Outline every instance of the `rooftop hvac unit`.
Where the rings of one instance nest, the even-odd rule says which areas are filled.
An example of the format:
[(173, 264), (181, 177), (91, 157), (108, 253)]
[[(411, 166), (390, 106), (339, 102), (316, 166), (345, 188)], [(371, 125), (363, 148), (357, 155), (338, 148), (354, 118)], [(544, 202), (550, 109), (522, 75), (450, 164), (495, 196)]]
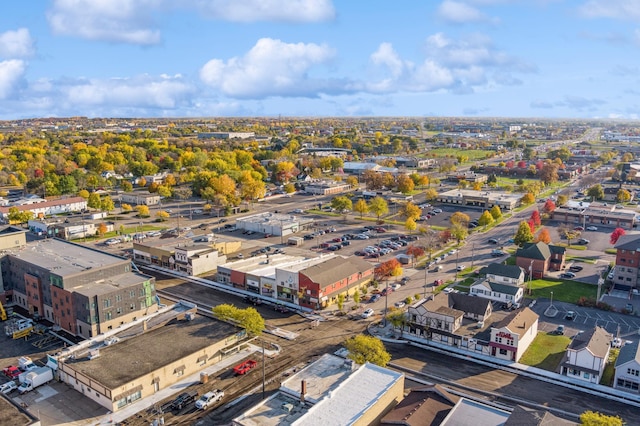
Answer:
[(191, 321), (195, 319), (196, 314), (193, 312), (188, 312), (185, 314), (185, 318), (187, 321)]

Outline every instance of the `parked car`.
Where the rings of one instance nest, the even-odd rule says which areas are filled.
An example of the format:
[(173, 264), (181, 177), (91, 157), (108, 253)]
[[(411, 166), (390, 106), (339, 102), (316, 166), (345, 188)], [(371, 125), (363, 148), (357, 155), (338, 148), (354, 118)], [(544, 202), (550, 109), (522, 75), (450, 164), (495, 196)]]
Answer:
[(586, 245), (590, 243), (590, 240), (582, 238), (578, 240), (577, 243), (578, 244), (582, 245)]
[(394, 306), (398, 308), (402, 308), (407, 304), (403, 301), (399, 301), (395, 303)]
[(368, 318), (374, 315), (374, 310), (370, 308), (367, 308), (362, 314), (362, 318)]
[(182, 410), (186, 406), (197, 399), (198, 394), (195, 390), (190, 392), (186, 392), (182, 393), (173, 401), (171, 405), (173, 409), (178, 410)]
[(583, 267), (579, 265), (573, 265), (569, 267), (569, 270), (572, 272), (579, 272), (583, 270)]
[(565, 329), (564, 325), (558, 325), (556, 329), (550, 332), (549, 334), (556, 335), (564, 335)]
[(233, 368), (233, 372), (237, 375), (244, 375), (257, 366), (257, 361), (253, 360), (247, 360), (242, 363), (237, 365)]
[(380, 294), (373, 294), (371, 298), (369, 300), (370, 303), (373, 303), (379, 300), (380, 298)]
[(498, 240), (494, 238), (492, 238), (488, 240), (488, 243), (493, 244), (498, 244)]
[(215, 390), (204, 394), (200, 399), (196, 401), (195, 407), (202, 410), (206, 409), (211, 405), (220, 401), (224, 396), (224, 391), (218, 389)]
[(589, 226), (585, 229), (588, 231), (596, 231), (598, 230), (597, 226)]
[(457, 266), (456, 270), (458, 271), (462, 271), (467, 267), (464, 265), (460, 265), (458, 266)]
[(436, 279), (433, 284), (436, 286), (442, 285), (443, 284), (443, 280), (441, 279)]
[(443, 290), (443, 292), (446, 294), (451, 293), (455, 290), (453, 288), (449, 287), (448, 287)]
[(584, 227), (580, 226), (577, 226), (573, 228), (575, 229), (573, 230), (578, 231), (584, 231)]
[(7, 377), (13, 380), (14, 379), (18, 378), (18, 376), (22, 373), (18, 367), (11, 365), (12, 366), (5, 367), (3, 370), (3, 374)]
[(401, 288), (401, 284), (399, 283), (395, 283), (390, 287), (394, 290), (399, 290)]
[(0, 386), (0, 393), (7, 395), (18, 388), (18, 386), (14, 380), (8, 382), (1, 385)]
[(576, 318), (576, 314), (577, 315), (575, 311), (567, 311), (564, 318), (567, 320), (572, 321)]
[(571, 279), (576, 277), (576, 274), (572, 272), (568, 271), (570, 272), (565, 272), (561, 274), (560, 273), (560, 278)]

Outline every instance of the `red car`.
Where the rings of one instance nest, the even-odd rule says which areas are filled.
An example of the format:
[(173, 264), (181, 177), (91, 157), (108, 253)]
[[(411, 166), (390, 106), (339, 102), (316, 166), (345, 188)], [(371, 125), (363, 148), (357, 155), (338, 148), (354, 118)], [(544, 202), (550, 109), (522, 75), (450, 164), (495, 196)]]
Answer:
[(576, 226), (574, 229), (574, 230), (579, 231), (584, 231), (584, 227), (580, 226)]
[(437, 286), (441, 285), (443, 284), (443, 280), (442, 279), (438, 279), (434, 281), (434, 285)]
[(4, 375), (13, 380), (14, 379), (18, 378), (18, 376), (22, 373), (17, 366), (9, 366), (3, 369), (3, 371)]
[(238, 375), (243, 375), (245, 374), (255, 367), (256, 367), (257, 363), (256, 361), (252, 360), (248, 360), (238, 365), (233, 368), (234, 373)]

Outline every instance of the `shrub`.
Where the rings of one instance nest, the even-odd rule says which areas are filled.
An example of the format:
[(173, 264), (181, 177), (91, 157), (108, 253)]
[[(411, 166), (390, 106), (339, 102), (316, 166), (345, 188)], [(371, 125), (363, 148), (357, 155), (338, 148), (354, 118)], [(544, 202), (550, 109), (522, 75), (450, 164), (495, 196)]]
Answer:
[(606, 303), (602, 302), (598, 302), (596, 305), (597, 308), (606, 311), (612, 311), (613, 309), (614, 308), (610, 305)]

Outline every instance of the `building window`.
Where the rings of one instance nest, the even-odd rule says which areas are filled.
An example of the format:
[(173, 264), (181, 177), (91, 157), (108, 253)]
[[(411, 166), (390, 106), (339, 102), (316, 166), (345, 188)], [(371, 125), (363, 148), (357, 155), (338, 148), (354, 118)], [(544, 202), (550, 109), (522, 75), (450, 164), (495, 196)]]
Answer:
[(640, 370), (634, 369), (629, 368), (627, 371), (627, 374), (631, 376), (639, 376), (640, 374)]
[(500, 356), (501, 355), (506, 356), (507, 354), (507, 350), (505, 349), (499, 349)]
[(585, 379), (589, 379), (590, 377), (590, 373), (585, 372), (583, 375), (583, 376)]

